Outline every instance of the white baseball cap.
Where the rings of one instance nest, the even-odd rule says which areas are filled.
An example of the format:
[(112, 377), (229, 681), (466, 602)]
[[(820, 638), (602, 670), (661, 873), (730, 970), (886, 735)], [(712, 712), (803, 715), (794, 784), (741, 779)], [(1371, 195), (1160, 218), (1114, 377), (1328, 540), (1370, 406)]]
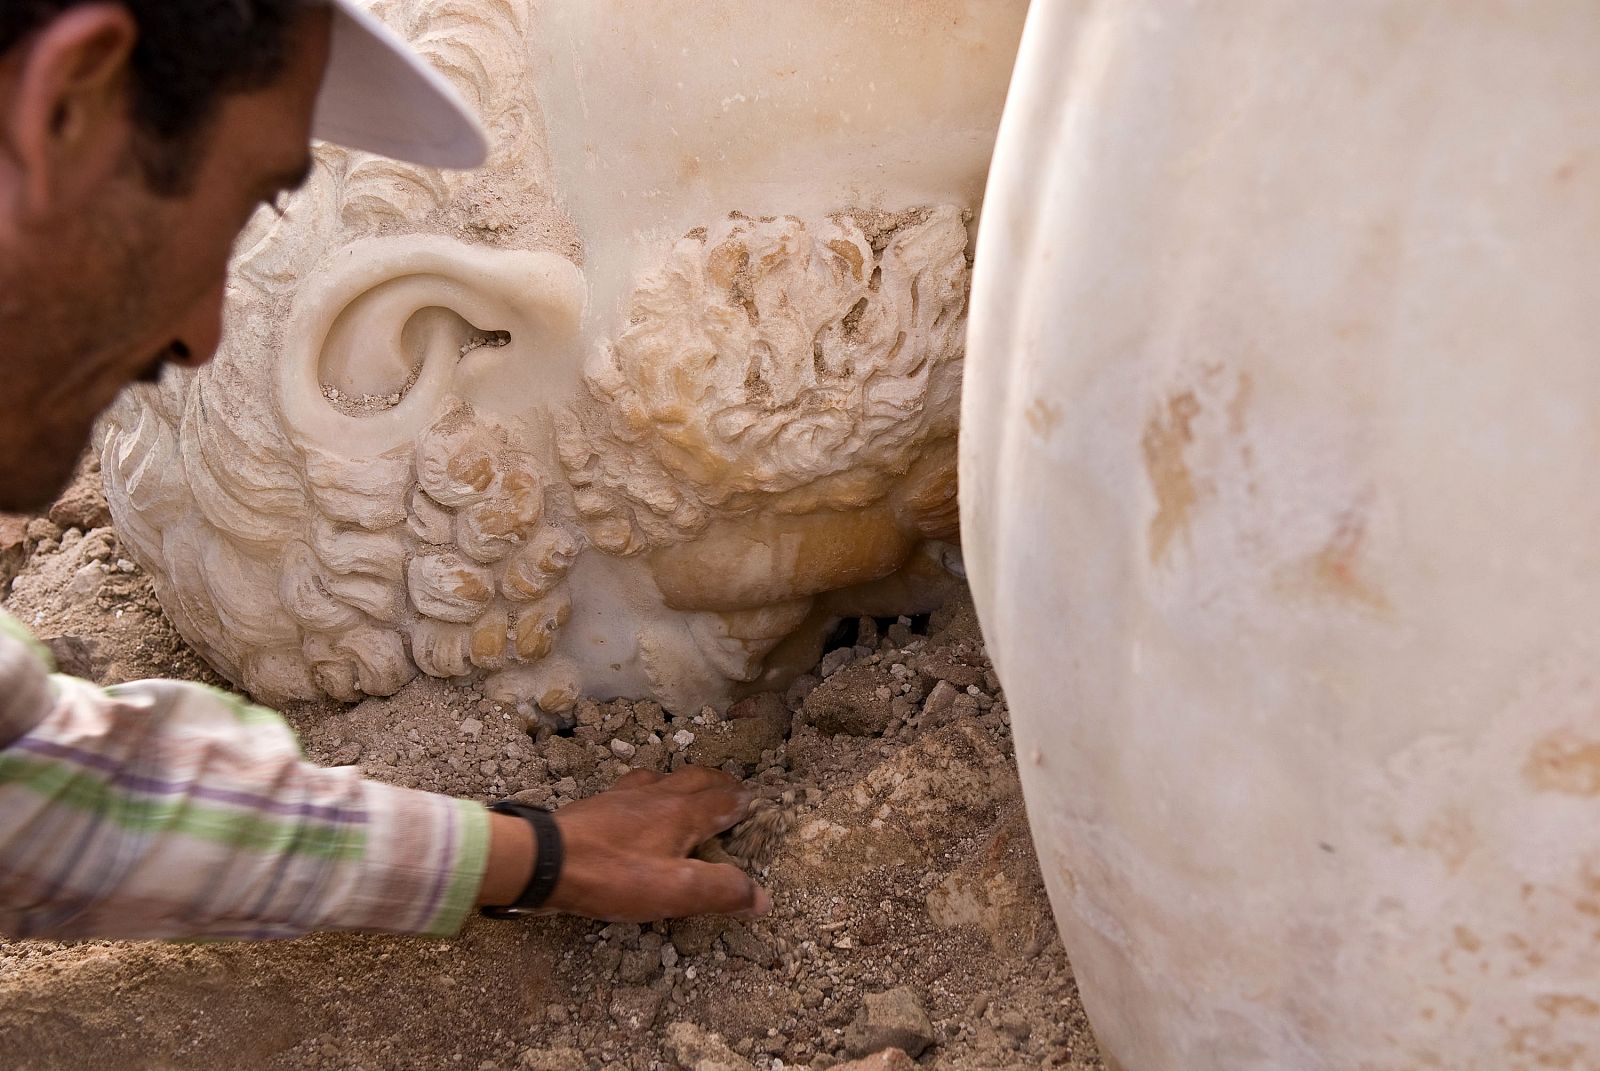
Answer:
[(356, 0), (326, 0), (333, 13), (330, 54), (313, 121), (313, 137), (427, 167), (472, 168), (483, 164), (488, 152), (487, 136), (472, 110), (450, 83), (403, 39)]

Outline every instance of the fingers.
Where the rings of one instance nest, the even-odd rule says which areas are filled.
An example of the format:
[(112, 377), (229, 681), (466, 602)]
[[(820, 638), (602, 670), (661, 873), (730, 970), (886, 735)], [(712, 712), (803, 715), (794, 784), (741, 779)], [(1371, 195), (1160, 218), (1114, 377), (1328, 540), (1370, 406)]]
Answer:
[(711, 788), (723, 788), (737, 785), (739, 782), (729, 774), (715, 768), (700, 766), (686, 766), (664, 777), (659, 783), (660, 790), (686, 794), (691, 794)]
[(729, 775), (713, 769), (687, 768), (669, 776), (638, 769), (623, 774), (612, 790), (568, 805), (556, 817), (567, 848), (563, 874), (547, 905), (558, 910), (602, 918), (635, 921), (708, 913), (756, 917), (770, 911), (770, 897), (735, 865), (683, 858), (697, 845), (739, 822), (748, 814), (756, 794)]
[(686, 853), (696, 845), (736, 824), (747, 816), (754, 799), (754, 793), (730, 775), (714, 768), (686, 766), (655, 783), (658, 790), (687, 796), (678, 833), (679, 851)]
[(674, 917), (705, 913), (732, 915), (751, 918), (766, 914), (771, 908), (770, 896), (741, 870), (729, 864), (713, 864), (695, 860), (684, 860), (676, 863), (673, 879), (666, 883), (671, 890), (670, 901), (662, 905)]
[(754, 800), (754, 792), (736, 784), (734, 786), (706, 789), (683, 799), (678, 815), (676, 847), (680, 854), (688, 854), (694, 847), (739, 823), (748, 815)]
[(719, 770), (703, 767), (685, 767), (669, 776), (661, 786), (690, 796), (694, 803), (694, 812), (703, 824), (696, 826), (697, 842), (729, 828), (746, 817), (755, 798), (755, 793), (735, 778)]
[(686, 767), (666, 776), (644, 770), (633, 770), (622, 776), (613, 787), (628, 789), (650, 789), (682, 799), (682, 805), (676, 809), (678, 821), (674, 823), (673, 838), (680, 852), (686, 853), (696, 845), (736, 824), (747, 816), (754, 799), (754, 792), (723, 771), (704, 767)]
[(611, 788), (642, 788), (659, 782), (664, 779), (664, 775), (647, 769), (639, 768), (630, 770), (617, 779)]

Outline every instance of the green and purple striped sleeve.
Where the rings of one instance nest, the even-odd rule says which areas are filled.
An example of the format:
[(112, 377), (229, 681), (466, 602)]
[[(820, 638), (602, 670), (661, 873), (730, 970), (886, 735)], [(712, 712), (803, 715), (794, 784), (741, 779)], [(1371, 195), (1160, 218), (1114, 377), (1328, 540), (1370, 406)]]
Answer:
[(0, 932), (19, 937), (179, 938), (280, 938), (325, 929), (448, 935), (456, 931), (475, 898), (487, 857), (488, 814), (477, 804), (366, 780), (353, 768), (322, 768), (303, 760), (292, 731), (277, 714), (204, 686), (168, 681), (147, 681), (101, 689), (78, 679), (49, 674), (48, 658), (20, 626), (0, 612)]

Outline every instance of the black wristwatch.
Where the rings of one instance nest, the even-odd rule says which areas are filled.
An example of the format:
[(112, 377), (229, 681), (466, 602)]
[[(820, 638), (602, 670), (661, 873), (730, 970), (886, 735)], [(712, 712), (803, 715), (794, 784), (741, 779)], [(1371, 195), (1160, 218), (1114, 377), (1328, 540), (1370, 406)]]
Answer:
[(535, 836), (536, 854), (532, 876), (520, 896), (512, 904), (501, 906), (482, 906), (479, 911), (483, 916), (499, 919), (519, 918), (538, 912), (553, 891), (559, 879), (564, 858), (561, 834), (553, 817), (547, 809), (512, 800), (501, 800), (489, 805), (489, 810), (522, 818), (531, 824)]

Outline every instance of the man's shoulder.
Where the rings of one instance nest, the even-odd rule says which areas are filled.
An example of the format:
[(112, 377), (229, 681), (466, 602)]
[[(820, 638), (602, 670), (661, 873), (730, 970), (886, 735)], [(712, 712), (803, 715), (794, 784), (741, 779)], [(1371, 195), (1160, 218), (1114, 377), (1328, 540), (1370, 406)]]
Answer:
[(53, 672), (55, 668), (53, 656), (47, 647), (41, 642), (19, 621), (0, 607), (0, 648), (10, 645), (18, 645), (31, 657), (43, 663), (46, 672)]
[(0, 750), (7, 748), (41, 722), (47, 715), (54, 704), (54, 689), (49, 676), (54, 667), (50, 652), (20, 623), (0, 609)]

